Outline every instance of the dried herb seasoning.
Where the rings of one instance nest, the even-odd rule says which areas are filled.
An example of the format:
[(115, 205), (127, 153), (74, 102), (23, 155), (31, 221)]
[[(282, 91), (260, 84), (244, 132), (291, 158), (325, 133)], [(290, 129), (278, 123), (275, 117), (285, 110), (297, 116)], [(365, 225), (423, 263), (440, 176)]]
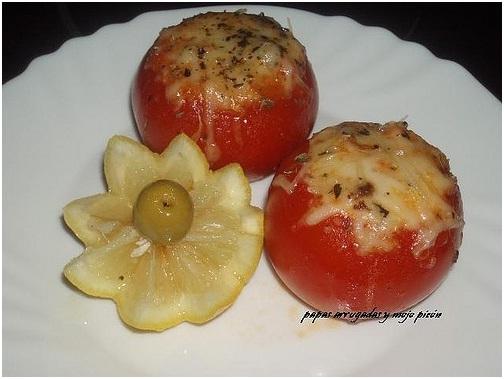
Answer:
[(338, 183), (336, 183), (333, 187), (333, 192), (336, 199), (339, 197), (342, 191), (342, 186)]
[(310, 160), (310, 156), (306, 153), (302, 153), (297, 156), (296, 156), (294, 160), (299, 163), (305, 163), (309, 161)]
[(385, 218), (387, 217), (390, 212), (382, 206), (380, 204), (376, 203), (373, 204), (378, 207), (380, 212), (383, 216)]

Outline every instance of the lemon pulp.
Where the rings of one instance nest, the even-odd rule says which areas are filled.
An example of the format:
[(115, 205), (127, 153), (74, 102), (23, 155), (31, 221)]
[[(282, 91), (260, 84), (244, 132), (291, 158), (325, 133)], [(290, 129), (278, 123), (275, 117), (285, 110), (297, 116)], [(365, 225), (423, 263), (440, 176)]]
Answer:
[[(232, 164), (216, 171), (210, 171), (203, 153), (189, 137), (180, 134), (161, 155), (155, 154), (142, 145), (126, 137), (116, 136), (110, 140), (105, 155), (105, 175), (109, 189), (107, 193), (76, 200), (67, 205), (64, 210), (64, 220), (85, 245), (85, 251), (66, 265), (64, 273), (68, 280), (85, 293), (115, 300), (122, 321), (136, 328), (150, 330), (163, 330), (184, 321), (202, 323), (210, 320), (232, 304), (257, 267), (262, 250), (263, 232), (263, 215), (261, 210), (250, 205), (250, 186), (239, 165)], [(144, 187), (161, 180), (168, 180), (178, 183), (188, 194), (192, 203), (192, 219), (185, 234), (180, 238), (169, 243), (150, 237), (136, 228), (133, 213), (138, 198)]]

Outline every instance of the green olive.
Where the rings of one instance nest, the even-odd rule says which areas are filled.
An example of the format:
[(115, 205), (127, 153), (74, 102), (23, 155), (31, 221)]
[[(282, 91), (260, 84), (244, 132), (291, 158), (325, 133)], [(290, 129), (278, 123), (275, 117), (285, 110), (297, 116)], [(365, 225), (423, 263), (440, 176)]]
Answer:
[(193, 217), (193, 204), (190, 196), (183, 186), (174, 181), (168, 180), (160, 180), (150, 184), (143, 189), (138, 197), (133, 210), (133, 216), (135, 227), (147, 238), (156, 243), (164, 244), (181, 240), (187, 233), (192, 223)]

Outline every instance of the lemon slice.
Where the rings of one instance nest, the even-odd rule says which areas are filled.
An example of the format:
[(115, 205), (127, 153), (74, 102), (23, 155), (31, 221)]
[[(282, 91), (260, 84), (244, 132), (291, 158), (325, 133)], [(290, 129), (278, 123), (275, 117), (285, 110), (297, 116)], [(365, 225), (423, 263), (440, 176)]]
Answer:
[[(114, 299), (123, 322), (135, 328), (160, 331), (183, 322), (203, 323), (215, 317), (233, 303), (256, 269), (262, 251), (263, 235), (263, 214), (261, 210), (250, 205), (251, 193), (249, 184), (240, 166), (232, 164), (212, 172), (204, 155), (196, 144), (188, 137), (182, 134), (175, 138), (161, 155), (153, 153), (143, 145), (123, 136), (115, 136), (109, 141), (104, 160), (104, 168), (109, 192), (73, 201), (64, 208), (64, 220), (85, 246), (84, 252), (65, 266), (64, 273), (67, 279), (78, 288), (89, 295)], [(133, 220), (133, 208), (138, 195), (147, 185), (161, 179), (172, 180), (183, 186), (192, 199), (194, 210), (192, 223), (186, 235), (177, 242), (163, 244), (150, 241), (135, 228)]]

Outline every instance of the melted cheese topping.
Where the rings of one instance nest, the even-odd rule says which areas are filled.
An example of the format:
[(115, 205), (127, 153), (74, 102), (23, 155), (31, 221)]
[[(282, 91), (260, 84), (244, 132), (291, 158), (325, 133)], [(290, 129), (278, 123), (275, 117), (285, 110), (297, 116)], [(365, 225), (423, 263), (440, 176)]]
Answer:
[(448, 161), (443, 153), (406, 128), (406, 122), (392, 122), (384, 125), (368, 123), (348, 122), (335, 127), (330, 127), (316, 134), (311, 140), (308, 152), (295, 158), (304, 165), (291, 183), (284, 175), (278, 175), (273, 184), (282, 187), (289, 193), (293, 192), (298, 183), (304, 180), (309, 191), (321, 199), (319, 205), (309, 210), (301, 222), (310, 225), (317, 224), (336, 213), (347, 216), (352, 220), (357, 251), (362, 254), (372, 251), (390, 251), (395, 245), (394, 232), (404, 229), (418, 231), (412, 253), (416, 255), (434, 244), (439, 232), (463, 225), (463, 219), (448, 202), (446, 196), (454, 190), (456, 178), (450, 174)]
[[(202, 89), (201, 94), (206, 102), (218, 107), (240, 111), (244, 101), (259, 101), (268, 107), (268, 99), (261, 97), (261, 87), (266, 86), (273, 81), (280, 85), (288, 96), (294, 82), (300, 80), (300, 72), (304, 72), (307, 62), (304, 47), (296, 40), (288, 29), (283, 28), (271, 18), (262, 15), (253, 15), (240, 12), (228, 13), (208, 12), (184, 20), (181, 24), (163, 29), (153, 46), (151, 53), (163, 56), (161, 60), (149, 59), (145, 62), (147, 67), (155, 62), (162, 62), (160, 67), (161, 79), (169, 84), (166, 94), (169, 101), (183, 102), (188, 96), (182, 93), (185, 89), (197, 87)], [(196, 92), (192, 94), (196, 99), (201, 93)]]
[[(282, 28), (274, 19), (262, 15), (252, 15), (241, 12), (227, 13), (210, 12), (186, 19), (178, 25), (163, 29), (147, 56), (144, 68), (159, 73), (158, 77), (166, 86), (166, 100), (180, 110), (187, 102), (198, 114), (199, 128), (192, 138), (198, 140), (204, 134), (206, 155), (211, 163), (217, 161), (220, 156), (220, 149), (215, 140), (214, 113), (219, 110), (229, 110), (240, 112), (245, 105), (254, 103), (262, 109), (274, 107), (274, 101), (265, 95), (263, 89), (273, 86), (280, 90), (281, 96), (290, 97), (295, 83), (304, 89), (308, 86), (302, 81), (308, 65), (304, 47), (296, 40), (288, 29)], [(233, 135), (237, 142), (241, 140), (241, 131), (235, 128)]]

